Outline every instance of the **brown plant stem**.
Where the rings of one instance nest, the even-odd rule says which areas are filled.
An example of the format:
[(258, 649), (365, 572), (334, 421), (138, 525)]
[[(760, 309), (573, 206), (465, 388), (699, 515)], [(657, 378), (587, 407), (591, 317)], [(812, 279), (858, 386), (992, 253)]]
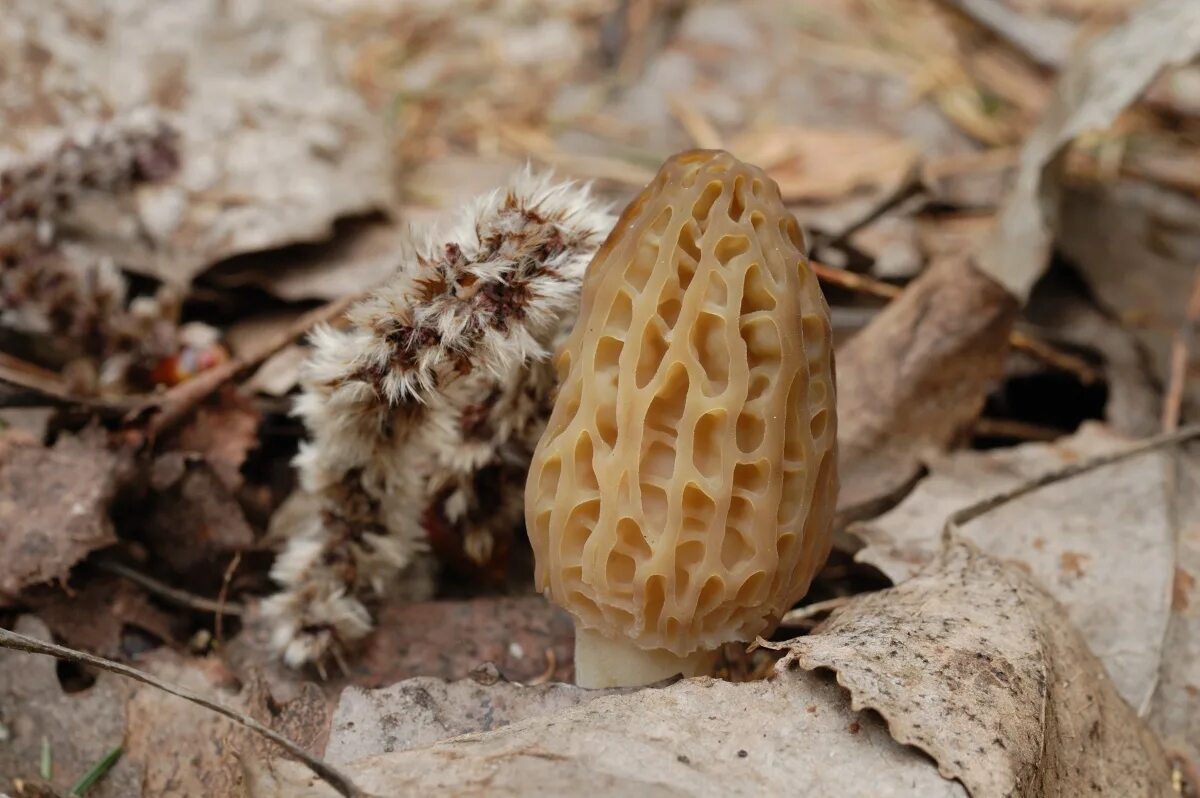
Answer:
[[(1074, 374), (1085, 385), (1095, 382), (1098, 378), (1096, 370), (1080, 358), (1057, 349), (1024, 333), (1013, 331), (1010, 335), (1009, 342), (1013, 349), (1020, 351), (1055, 369)], [(866, 294), (891, 301), (902, 292), (902, 288), (865, 275), (830, 266), (814, 261), (809, 262), (821, 282), (841, 287), (854, 292)]]
[(1182, 402), (1189, 376), (1188, 371), (1197, 340), (1200, 336), (1200, 266), (1197, 266), (1191, 293), (1186, 308), (1184, 321), (1174, 335), (1170, 358), (1170, 368), (1168, 385), (1164, 398), (1161, 421), (1163, 431), (1175, 430), (1179, 425)]

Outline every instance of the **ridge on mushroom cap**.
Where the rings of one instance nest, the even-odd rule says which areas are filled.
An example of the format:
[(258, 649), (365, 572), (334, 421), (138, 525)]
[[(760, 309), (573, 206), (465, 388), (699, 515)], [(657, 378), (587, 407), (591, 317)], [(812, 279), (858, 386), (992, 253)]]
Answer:
[(579, 321), (559, 356), (560, 394), (532, 462), (526, 492), (527, 525), (537, 561), (535, 583), (584, 627), (680, 655), (759, 635), (803, 595), (828, 553), (836, 492), (836, 418), (832, 337), (827, 306), (804, 254), (803, 236), (770, 177), (722, 151), (689, 151), (669, 159), (650, 185), (628, 206), (586, 273)]

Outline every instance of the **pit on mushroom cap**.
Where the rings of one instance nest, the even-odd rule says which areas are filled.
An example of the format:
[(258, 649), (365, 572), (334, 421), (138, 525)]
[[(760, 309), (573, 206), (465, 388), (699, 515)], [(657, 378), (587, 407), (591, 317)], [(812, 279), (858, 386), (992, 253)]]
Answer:
[(801, 597), (828, 554), (836, 491), (836, 414), (831, 330), (827, 306), (806, 260), (800, 228), (784, 206), (777, 187), (762, 171), (720, 151), (691, 151), (674, 156), (627, 209), (587, 270), (579, 322), (559, 355), (560, 393), (530, 469), (526, 492), (527, 523), (537, 562), (535, 579), (540, 589), (574, 616), (577, 628), (577, 682), (585, 687), (648, 683), (681, 672), (688, 676), (707, 669), (717, 646), (763, 634)]

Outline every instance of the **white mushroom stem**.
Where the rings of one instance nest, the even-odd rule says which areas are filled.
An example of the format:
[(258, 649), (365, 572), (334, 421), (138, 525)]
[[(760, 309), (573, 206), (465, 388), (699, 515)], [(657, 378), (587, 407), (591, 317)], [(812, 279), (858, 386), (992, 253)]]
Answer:
[(647, 685), (680, 674), (687, 677), (711, 674), (718, 652), (701, 650), (682, 657), (663, 649), (644, 649), (627, 639), (613, 640), (596, 631), (576, 626), (575, 659), (576, 683), (579, 687), (592, 688), (627, 687)]

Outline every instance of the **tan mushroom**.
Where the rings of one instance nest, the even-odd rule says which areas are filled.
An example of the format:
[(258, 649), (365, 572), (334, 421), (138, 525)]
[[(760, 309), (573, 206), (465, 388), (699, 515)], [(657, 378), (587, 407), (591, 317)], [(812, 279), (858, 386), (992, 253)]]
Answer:
[(645, 684), (676, 674), (706, 673), (719, 646), (767, 632), (804, 593), (828, 554), (837, 488), (835, 387), (828, 308), (804, 254), (803, 235), (771, 178), (722, 151), (692, 151), (674, 156), (626, 210), (585, 274), (580, 320), (559, 356), (560, 393), (530, 469), (526, 492), (527, 525), (536, 557), (536, 585), (572, 614), (576, 622), (577, 683), (590, 687)]

